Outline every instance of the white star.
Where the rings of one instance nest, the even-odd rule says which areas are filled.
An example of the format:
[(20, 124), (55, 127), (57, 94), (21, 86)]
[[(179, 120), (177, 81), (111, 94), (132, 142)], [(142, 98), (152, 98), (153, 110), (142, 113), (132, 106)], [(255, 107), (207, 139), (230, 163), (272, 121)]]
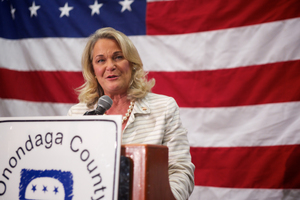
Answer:
[(99, 9), (104, 5), (101, 3), (99, 5), (97, 0), (95, 0), (94, 4), (93, 5), (89, 5), (89, 8), (92, 9), (91, 15), (92, 17), (95, 13), (99, 15), (100, 13)]
[(131, 11), (131, 6), (130, 5), (135, 1), (133, 0), (125, 0), (123, 1), (119, 1), (119, 5), (120, 3), (122, 5), (122, 9), (121, 12), (124, 12), (127, 8), (127, 10)]
[(13, 8), (12, 4), (11, 6), (11, 14), (13, 19), (15, 19), (15, 15), (14, 14), (16, 10), (17, 9)]
[(65, 14), (68, 18), (69, 16), (69, 10), (70, 12), (73, 8), (74, 7), (70, 7), (69, 8), (68, 3), (65, 3), (64, 7), (59, 7), (59, 9), (61, 12), (60, 18), (64, 16)]
[(34, 0), (31, 7), (29, 7), (29, 9), (31, 13), (31, 15), (30, 13), (31, 17), (33, 16), (37, 16), (37, 11), (40, 7), (41, 6), (36, 6)]

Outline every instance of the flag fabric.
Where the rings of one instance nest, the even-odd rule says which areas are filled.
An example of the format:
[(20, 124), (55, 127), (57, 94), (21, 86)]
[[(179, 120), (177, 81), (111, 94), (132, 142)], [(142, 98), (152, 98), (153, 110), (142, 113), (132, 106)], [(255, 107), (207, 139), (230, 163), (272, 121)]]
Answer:
[(250, 1), (234, 0), (176, 0), (58, 0), (54, 1), (32, 0), (0, 0), (0, 117), (21, 116), (64, 116), (72, 105), (78, 102), (74, 89), (83, 83), (81, 68), (81, 55), (88, 36), (100, 28), (109, 26), (125, 33), (135, 44), (143, 61), (145, 70), (149, 72), (148, 77), (157, 79), (153, 92), (174, 97), (179, 105), (183, 124), (188, 130), (188, 137), (191, 147), (192, 160), (195, 165), (195, 187), (190, 199), (195, 200), (277, 200), (281, 199), (292, 200), (300, 199), (300, 14), (300, 0), (254, 0)]

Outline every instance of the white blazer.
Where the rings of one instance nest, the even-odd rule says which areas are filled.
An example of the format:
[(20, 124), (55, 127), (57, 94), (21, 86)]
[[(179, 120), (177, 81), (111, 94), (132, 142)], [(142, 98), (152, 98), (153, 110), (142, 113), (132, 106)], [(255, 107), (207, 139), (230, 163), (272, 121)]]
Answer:
[[(171, 189), (176, 199), (181, 200), (186, 200), (190, 195), (194, 187), (194, 170), (195, 168), (191, 161), (190, 149), (187, 137), (187, 130), (183, 127), (180, 119), (179, 108), (175, 100), (171, 97), (152, 93), (148, 93), (146, 97), (135, 102), (135, 105), (124, 130), (123, 129), (122, 144), (147, 144), (166, 145), (169, 150), (169, 178)], [(82, 116), (88, 109), (84, 103), (80, 103), (70, 108), (68, 115), (71, 116)]]

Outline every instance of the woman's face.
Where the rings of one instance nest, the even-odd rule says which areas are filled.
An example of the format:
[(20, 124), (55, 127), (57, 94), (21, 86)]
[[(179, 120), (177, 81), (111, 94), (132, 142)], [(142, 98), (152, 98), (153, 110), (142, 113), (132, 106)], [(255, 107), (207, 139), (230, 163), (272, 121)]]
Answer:
[(127, 90), (129, 86), (131, 79), (131, 74), (132, 72), (129, 61), (124, 58), (122, 51), (118, 44), (115, 40), (109, 39), (99, 39), (96, 43), (93, 50), (93, 60), (92, 62), (94, 71), (97, 79), (99, 83), (102, 87), (106, 95), (127, 95)]

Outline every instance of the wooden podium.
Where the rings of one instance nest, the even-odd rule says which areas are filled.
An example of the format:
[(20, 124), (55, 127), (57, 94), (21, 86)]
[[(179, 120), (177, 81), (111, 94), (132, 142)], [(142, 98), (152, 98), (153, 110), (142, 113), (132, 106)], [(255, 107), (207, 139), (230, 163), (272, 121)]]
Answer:
[(135, 200), (156, 200), (160, 199), (169, 200), (175, 200), (170, 187), (168, 175), (168, 147), (160, 145), (138, 144), (129, 144), (127, 145), (121, 145), (121, 155), (128, 157), (132, 160), (132, 181), (130, 199)]

